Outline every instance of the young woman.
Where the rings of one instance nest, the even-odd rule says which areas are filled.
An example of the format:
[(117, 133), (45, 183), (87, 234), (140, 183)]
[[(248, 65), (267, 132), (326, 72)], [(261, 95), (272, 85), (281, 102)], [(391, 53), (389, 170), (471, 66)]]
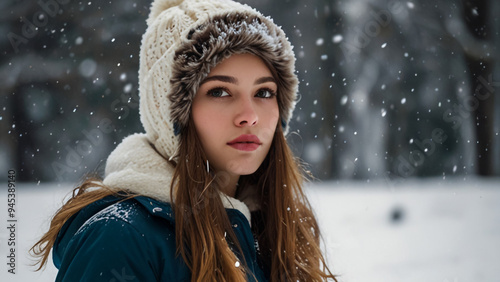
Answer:
[(54, 263), (59, 270), (56, 281), (322, 281), (335, 278), (327, 267), (319, 245), (320, 231), (302, 188), (304, 177), (285, 140), (285, 134), (295, 102), (298, 81), (294, 72), (294, 55), (283, 31), (268, 18), (248, 6), (230, 1), (211, 0), (157, 1), (152, 4), (147, 30), (142, 40), (139, 77), (140, 83), (140, 115), (146, 134), (135, 134), (125, 138), (107, 160), (104, 180), (90, 179), (74, 190), (72, 198), (54, 215), (49, 230), (31, 250), (40, 257), (41, 268), (46, 262), (52, 248)]

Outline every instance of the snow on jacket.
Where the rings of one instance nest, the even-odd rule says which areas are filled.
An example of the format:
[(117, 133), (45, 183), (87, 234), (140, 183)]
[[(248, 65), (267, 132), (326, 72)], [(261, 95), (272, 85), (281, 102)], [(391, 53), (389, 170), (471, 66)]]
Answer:
[[(107, 160), (104, 184), (113, 189), (120, 189), (141, 195), (124, 201), (117, 197), (110, 196), (88, 205), (69, 219), (60, 231), (53, 248), (53, 261), (59, 271), (55, 281), (191, 281), (191, 273), (181, 256), (176, 256), (175, 221), (170, 198), (170, 184), (173, 168), (149, 143), (144, 134), (136, 134), (126, 138), (111, 154)], [(256, 209), (249, 196), (240, 200), (221, 194), (221, 198), (232, 226), (243, 252), (247, 267), (259, 281), (268, 281), (264, 272), (259, 266), (255, 242), (250, 225), (250, 209)], [(249, 272), (248, 276), (249, 282), (254, 280)]]

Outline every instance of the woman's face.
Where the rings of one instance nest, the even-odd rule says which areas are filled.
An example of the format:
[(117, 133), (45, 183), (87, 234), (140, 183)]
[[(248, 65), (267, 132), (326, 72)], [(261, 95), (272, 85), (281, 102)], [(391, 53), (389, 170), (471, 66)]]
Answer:
[(277, 85), (270, 71), (265, 64), (259, 57), (249, 54), (236, 54), (224, 60), (211, 70), (207, 77), (200, 85), (192, 105), (192, 117), (203, 148), (211, 165), (219, 172), (225, 172), (231, 175), (246, 175), (254, 173), (264, 160), (270, 148), (279, 118), (279, 110), (276, 96), (277, 90)]

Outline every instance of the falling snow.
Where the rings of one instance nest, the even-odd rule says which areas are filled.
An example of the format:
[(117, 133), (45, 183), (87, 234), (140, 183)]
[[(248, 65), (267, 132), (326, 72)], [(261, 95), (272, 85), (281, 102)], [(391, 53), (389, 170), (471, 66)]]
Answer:
[(342, 42), (343, 38), (343, 36), (339, 34), (335, 35), (332, 38), (332, 42), (337, 44), (338, 43)]
[[(453, 244), (459, 241), (480, 244), (482, 236), (498, 237), (497, 229), (485, 228), (479, 222), (497, 216), (492, 196), (481, 191), (484, 180), (472, 181), (474, 191), (459, 191), (451, 181), (466, 182), (477, 175), (480, 156), (491, 156), (493, 175), (500, 176), (500, 99), (491, 99), (493, 112), (488, 114), (492, 143), (480, 153), (477, 146), (484, 143), (476, 133), (476, 127), (485, 124), (485, 120), (475, 120), (473, 92), (480, 87), (483, 95), (497, 96), (498, 75), (487, 71), (473, 77), (464, 57), (485, 59), (479, 66), (498, 69), (495, 46), (499, 39), (493, 25), (483, 30), (490, 30), (488, 39), (471, 41), (475, 36), (466, 18), (478, 18), (494, 24), (500, 5), (492, 5), (486, 13), (478, 6), (459, 7), (454, 3), (440, 0), (428, 6), (416, 1), (346, 1), (290, 5), (289, 1), (259, 1), (286, 32), (294, 48), (299, 84), (297, 102), (289, 127), (289, 134), (300, 140), (292, 145), (295, 154), (309, 164), (313, 176), (325, 182), (324, 188), (342, 189), (337, 180), (352, 179), (370, 184), (370, 189), (328, 197), (318, 209), (322, 215), (329, 208), (339, 208), (327, 214), (334, 216), (325, 230), (343, 237), (327, 238), (338, 250), (340, 263), (345, 262), (346, 277), (354, 277), (350, 281), (391, 281), (380, 273), (393, 277), (403, 272), (407, 276), (392, 281), (411, 280), (406, 274), (417, 266), (434, 274), (418, 280), (450, 281), (497, 281), (488, 264), (499, 265), (500, 259), (494, 252), (474, 253), (476, 249)], [(144, 131), (140, 121), (138, 92), (139, 46), (150, 8), (132, 0), (102, 2), (73, 2), (62, 5), (59, 13), (53, 16), (33, 11), (42, 11), (37, 1), (21, 1), (6, 8), (3, 40), (4, 62), (0, 68), (0, 82), (3, 90), (0, 123), (5, 133), (0, 138), (0, 168), (4, 171), (15, 167), (25, 183), (41, 183), (45, 181), (76, 182), (85, 174), (103, 168), (107, 156), (126, 135)], [(16, 51), (7, 37), (10, 32), (23, 35), (23, 18), (31, 22), (46, 22)], [(384, 253), (386, 261), (366, 258), (352, 251), (359, 249), (373, 253)], [(413, 232), (418, 223), (428, 228), (418, 238)], [(386, 238), (392, 247), (377, 249), (388, 245), (373, 243), (374, 238)], [(375, 187), (385, 191), (383, 197), (367, 191)], [(388, 213), (399, 220), (383, 225), (382, 220), (388, 219)], [(447, 139), (440, 143), (436, 132), (439, 128)], [(484, 210), (469, 204), (485, 200)], [(427, 249), (437, 249), (440, 256), (427, 255)], [(406, 194), (405, 185), (422, 191)], [(441, 229), (436, 219), (445, 220), (449, 225)], [(351, 206), (367, 195), (364, 205)], [(103, 121), (109, 121), (109, 131), (103, 132)], [(26, 205), (25, 216), (40, 216), (30, 211)], [(89, 150), (81, 144), (99, 142)], [(345, 222), (352, 224), (351, 228), (337, 229)], [(487, 249), (494, 249), (497, 240), (491, 240)], [(472, 197), (462, 202), (464, 194)], [(423, 244), (430, 248), (413, 248)], [(431, 231), (442, 230), (443, 236)], [(19, 275), (30, 275), (27, 269)], [(398, 231), (401, 237), (391, 237)], [(19, 281), (37, 280), (32, 277)], [(380, 180), (387, 185), (377, 186)], [(276, 5), (279, 10), (265, 5)]]

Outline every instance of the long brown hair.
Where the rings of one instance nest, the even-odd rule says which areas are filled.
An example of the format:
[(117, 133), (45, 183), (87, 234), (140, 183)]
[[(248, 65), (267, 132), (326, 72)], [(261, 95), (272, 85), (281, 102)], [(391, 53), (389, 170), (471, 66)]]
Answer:
[(48, 230), (35, 244), (30, 250), (31, 254), (38, 259), (35, 265), (39, 264), (37, 271), (43, 268), (46, 263), (47, 263), (50, 251), (55, 243), (58, 233), (66, 222), (72, 216), (91, 203), (99, 200), (111, 195), (117, 195), (121, 194), (104, 186), (99, 178), (90, 176), (86, 178), (81, 185), (73, 189), (71, 197), (55, 214), (52, 219)]
[[(305, 178), (298, 161), (294, 157), (286, 141), (280, 125), (278, 125), (269, 153), (259, 169), (252, 175), (240, 177), (239, 188), (249, 186), (256, 190), (261, 208), (260, 221), (254, 228), (264, 262), (269, 268), (271, 281), (323, 281), (329, 279), (337, 281), (329, 269), (320, 248), (320, 232), (317, 222), (302, 188)], [(246, 281), (245, 261), (239, 261), (234, 251), (242, 253), (221, 199), (219, 187), (224, 180), (223, 174), (206, 168), (206, 157), (191, 118), (189, 124), (183, 129), (170, 193), (174, 209), (177, 252), (182, 256), (192, 273), (192, 281)], [(47, 261), (49, 253), (62, 226), (71, 216), (90, 203), (116, 193), (112, 190), (93, 180), (88, 180), (74, 190), (72, 197), (56, 214), (52, 220), (49, 230), (31, 249), (34, 255), (40, 257), (38, 271)], [(86, 191), (89, 187), (97, 187), (102, 189)]]

